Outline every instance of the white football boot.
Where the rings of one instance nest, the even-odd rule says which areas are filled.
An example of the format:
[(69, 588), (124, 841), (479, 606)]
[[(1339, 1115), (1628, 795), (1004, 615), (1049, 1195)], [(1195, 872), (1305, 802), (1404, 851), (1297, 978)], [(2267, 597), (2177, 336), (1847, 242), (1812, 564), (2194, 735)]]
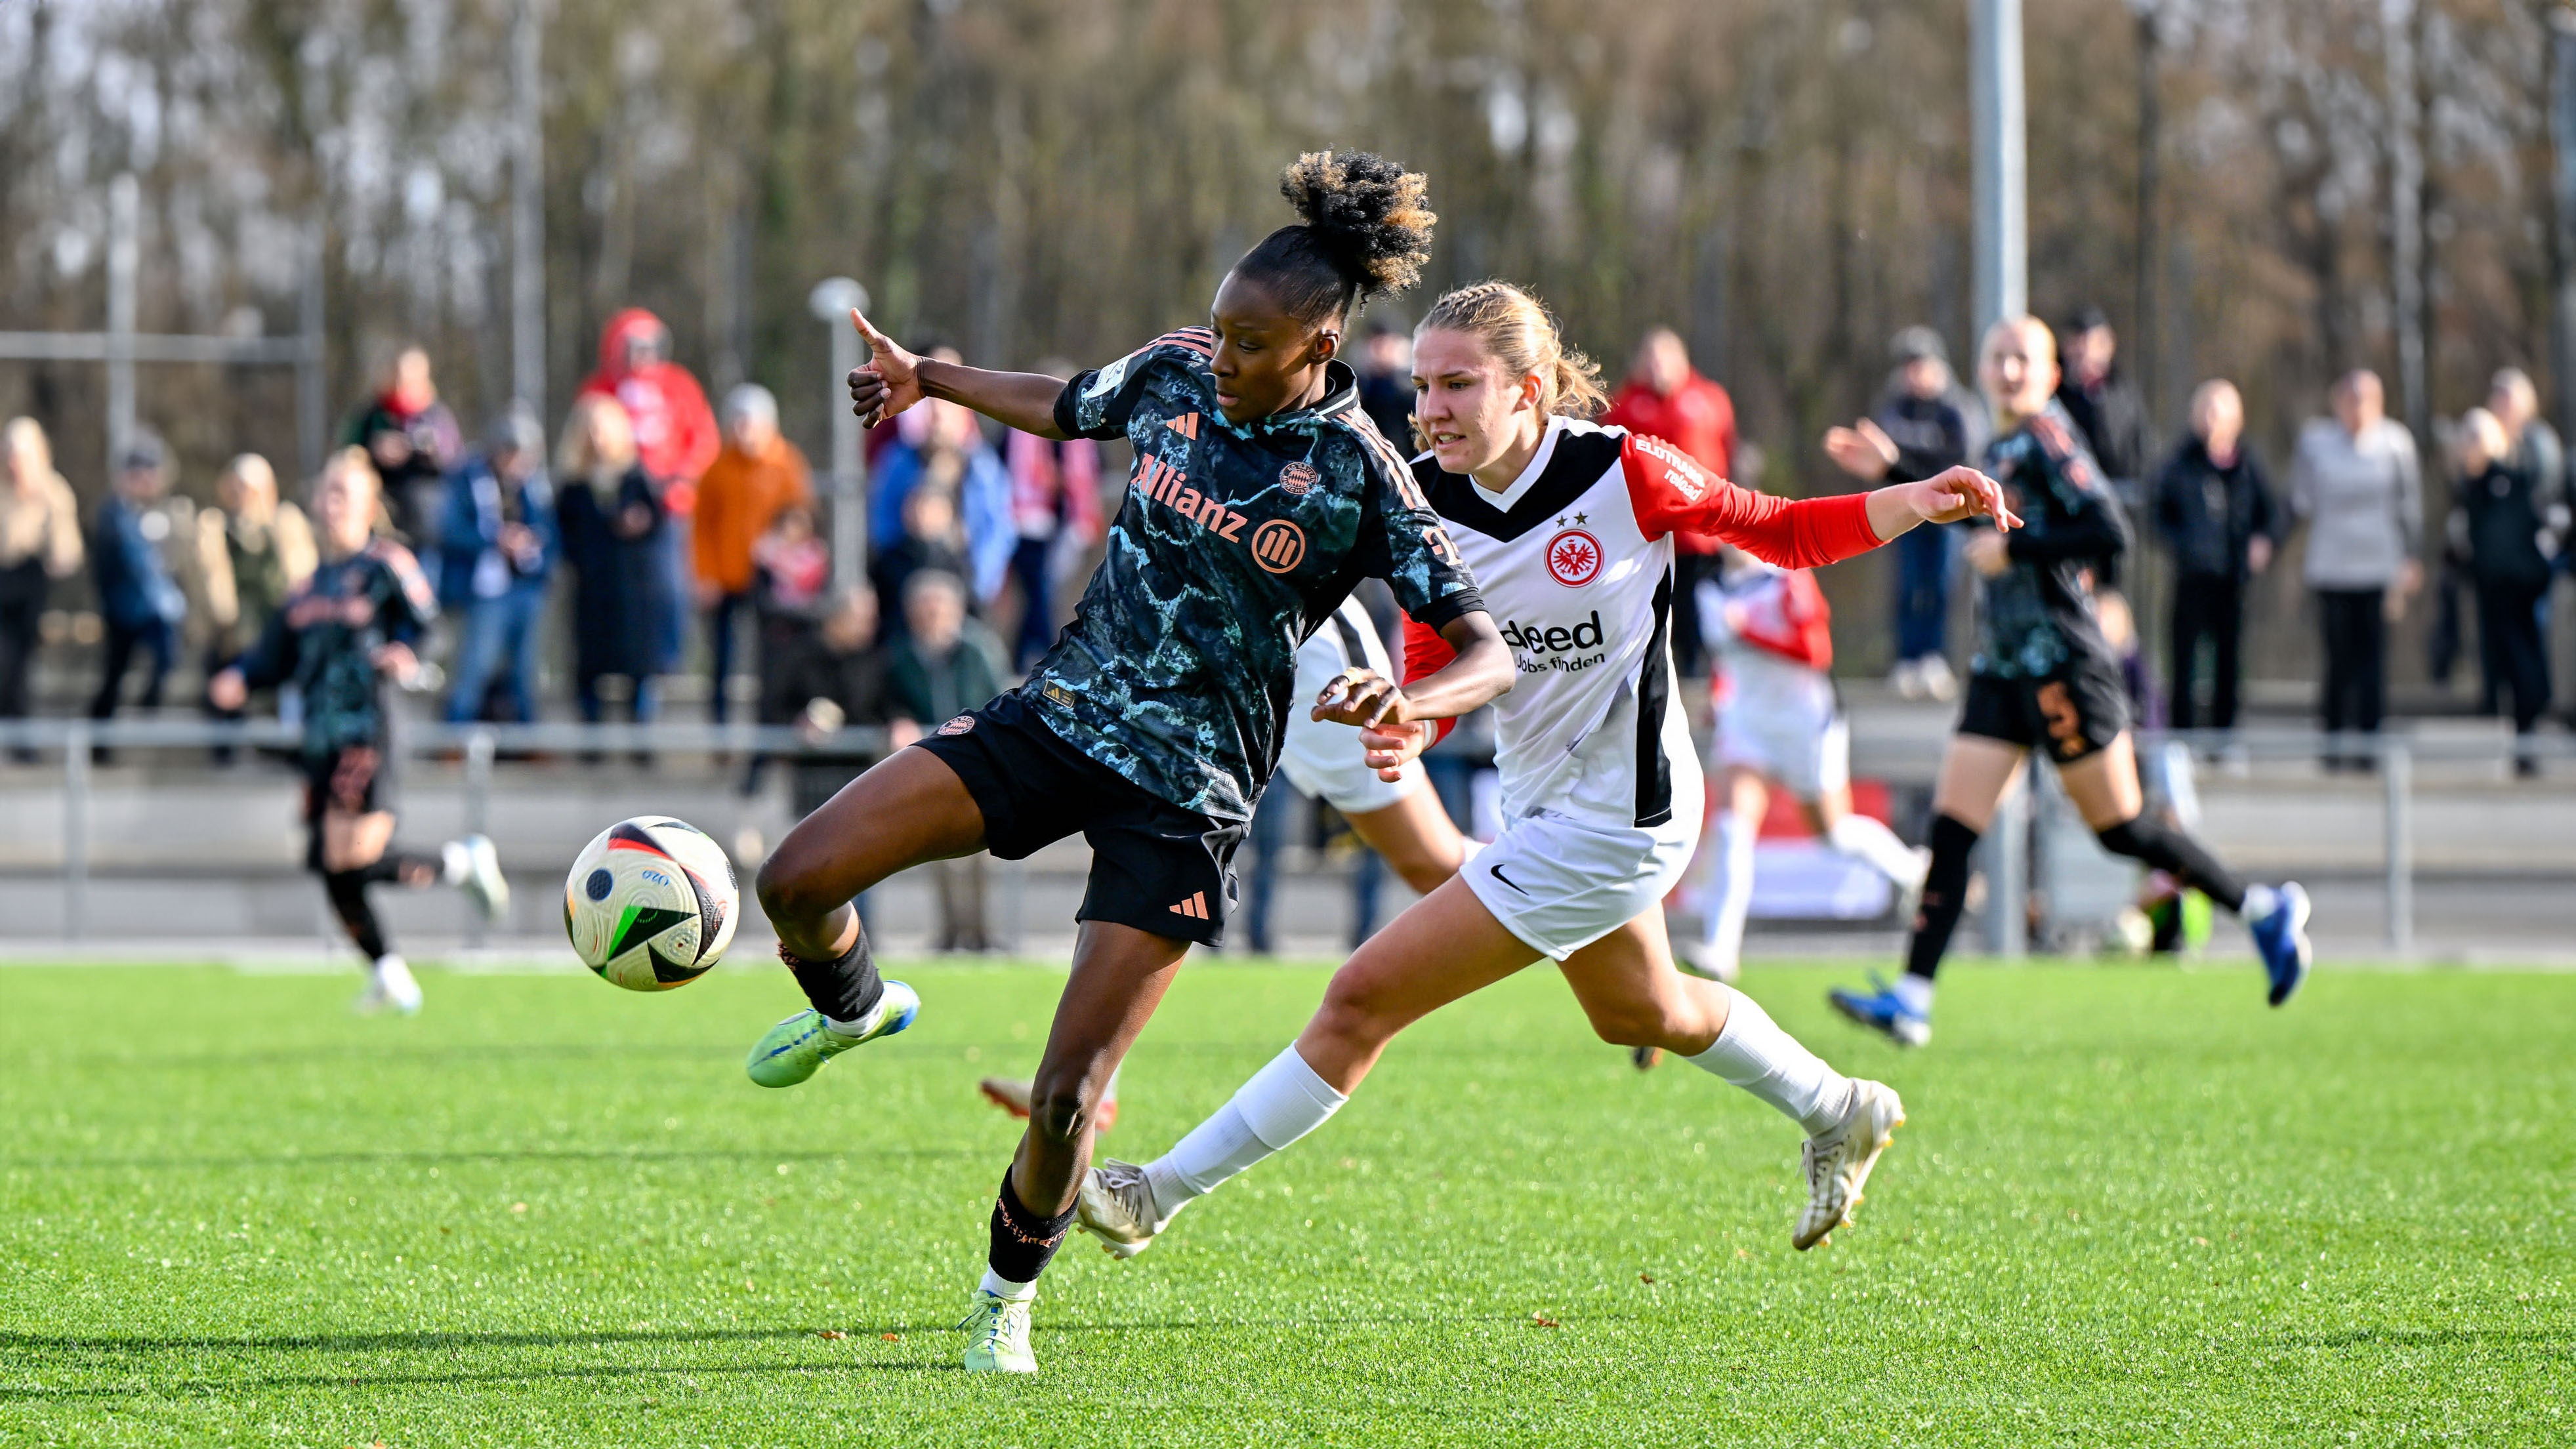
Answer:
[(423, 1003), (423, 994), (402, 956), (388, 952), (370, 965), (367, 985), (352, 1007), (361, 1014), (373, 1014), (388, 1010), (404, 1015), (417, 1014)]
[(1853, 1079), (1851, 1099), (1842, 1122), (1811, 1137), (1802, 1145), (1802, 1164), (1811, 1194), (1793, 1232), (1793, 1244), (1800, 1252), (1829, 1241), (1831, 1231), (1850, 1222), (1853, 1210), (1863, 1201), (1863, 1187), (1881, 1153), (1891, 1144), (1893, 1130), (1905, 1121), (1901, 1100), (1893, 1089), (1874, 1081)]
[(498, 860), (496, 847), (487, 836), (478, 833), (467, 835), (447, 846), (450, 862), (445, 872), (467, 897), (486, 922), (497, 922), (507, 913), (511, 890)]
[(1077, 1201), (1077, 1226), (1102, 1239), (1103, 1250), (1119, 1260), (1131, 1259), (1146, 1250), (1182, 1208), (1163, 1216), (1141, 1166), (1109, 1158), (1084, 1174)]

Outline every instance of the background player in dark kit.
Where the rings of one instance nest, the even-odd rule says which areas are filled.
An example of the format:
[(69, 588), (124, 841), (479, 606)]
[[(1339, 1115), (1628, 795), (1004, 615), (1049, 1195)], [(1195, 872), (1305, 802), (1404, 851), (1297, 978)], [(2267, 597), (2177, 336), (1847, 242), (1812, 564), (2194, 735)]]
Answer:
[(2280, 1006), (2301, 986), (2309, 967), (2308, 900), (2299, 885), (2247, 885), (2189, 834), (2145, 813), (2121, 667), (2098, 622), (2093, 597), (2096, 567), (2126, 550), (2129, 534), (2118, 504), (2053, 390), (2058, 380), (2053, 340), (2046, 324), (2027, 316), (2000, 320), (1988, 330), (1981, 349), (1980, 380), (1994, 413), (1998, 434), (1985, 450), (1985, 470), (2008, 489), (2025, 525), (2009, 534), (1974, 529), (1963, 553), (1980, 580), (1977, 646), (1959, 723), (1944, 756), (1935, 796), (1929, 865), (1901, 978), (1867, 993), (1835, 989), (1828, 999), (1845, 1016), (1906, 1046), (1927, 1042), (1933, 982), (1964, 905), (1971, 852), (2034, 749), (2045, 752), (2076, 808), (2105, 849), (2164, 871), (2244, 919), (2267, 970), (2271, 1005)]
[(335, 913), (370, 964), (370, 984), (356, 1005), (362, 1010), (417, 1011), (422, 996), (402, 957), (393, 952), (365, 894), (369, 884), (392, 881), (415, 889), (441, 881), (462, 887), (488, 920), (506, 908), (507, 887), (491, 842), (479, 834), (448, 842), (436, 856), (394, 849), (393, 752), (384, 688), (418, 669), (412, 646), (437, 611), (431, 586), (408, 549), (370, 533), (382, 486), (364, 448), (350, 447), (331, 455), (317, 483), (313, 502), (322, 559), (314, 572), (280, 607), (247, 655), (209, 681), (208, 698), (219, 710), (240, 710), (251, 688), (296, 682), (305, 705), (301, 762), (306, 779), (307, 868), (320, 875)]

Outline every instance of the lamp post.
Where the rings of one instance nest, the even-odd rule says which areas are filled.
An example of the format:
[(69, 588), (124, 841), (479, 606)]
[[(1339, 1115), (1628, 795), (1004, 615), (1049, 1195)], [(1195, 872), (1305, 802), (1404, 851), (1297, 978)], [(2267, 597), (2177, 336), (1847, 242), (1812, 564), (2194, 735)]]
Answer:
[(842, 586), (857, 584), (865, 576), (867, 528), (862, 430), (846, 396), (845, 379), (862, 361), (860, 340), (849, 314), (869, 306), (869, 296), (860, 282), (842, 275), (821, 280), (809, 293), (809, 309), (830, 331), (833, 362), (829, 404), (832, 427), (831, 455), (832, 539), (835, 583)]

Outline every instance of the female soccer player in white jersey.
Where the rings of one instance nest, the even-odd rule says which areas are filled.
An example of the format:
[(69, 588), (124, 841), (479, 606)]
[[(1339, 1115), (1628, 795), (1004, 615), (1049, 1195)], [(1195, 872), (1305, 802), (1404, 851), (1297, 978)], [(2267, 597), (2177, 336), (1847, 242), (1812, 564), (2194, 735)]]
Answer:
[(1971, 851), (2033, 749), (2045, 749), (2070, 799), (2105, 849), (2164, 871), (2241, 916), (2267, 969), (2269, 1004), (2280, 1007), (2298, 990), (2309, 969), (2308, 899), (2299, 885), (2246, 885), (2191, 836), (2144, 813), (2122, 672), (2102, 632), (2092, 594), (2093, 569), (2128, 546), (2123, 516), (2054, 392), (2059, 379), (2053, 334), (2043, 322), (2027, 316), (1995, 322), (1982, 341), (1980, 377), (1999, 429), (1984, 458), (2029, 516), (2029, 527), (2008, 537), (1980, 530), (1968, 543), (1965, 556), (1980, 577), (1979, 636), (1961, 715), (1936, 784), (1931, 863), (1915, 922), (1904, 976), (1869, 992), (1835, 989), (1828, 999), (1841, 1014), (1906, 1046), (1927, 1043), (1934, 979), (1963, 906)]
[(1718, 658), (1713, 759), (1719, 770), (1712, 858), (1699, 940), (1675, 943), (1685, 968), (1716, 980), (1735, 980), (1753, 885), (1755, 842), (1775, 784), (1793, 795), (1816, 835), (1840, 853), (1859, 859), (1906, 893), (1922, 885), (1928, 855), (1908, 849), (1882, 822), (1853, 812), (1849, 780), (1849, 732), (1830, 673), (1833, 646), (1830, 607), (1808, 571), (1779, 568), (1731, 547), (1721, 550), (1717, 575), (1701, 583), (1697, 599), (1703, 632)]
[[(1600, 403), (1589, 362), (1566, 353), (1545, 311), (1517, 287), (1488, 281), (1447, 294), (1428, 311), (1416, 337), (1417, 426), (1431, 444), (1414, 473), (1465, 557), (1515, 653), (1521, 681), (1496, 704), (1505, 830), (1474, 862), (1363, 945), (1338, 974), (1301, 1037), (1169, 1153), (1142, 1167), (1112, 1161), (1086, 1174), (1079, 1203), (1082, 1224), (1122, 1258), (1142, 1250), (1184, 1204), (1322, 1124), (1357, 1087), (1391, 1038), (1416, 1018), (1545, 957), (1556, 961), (1599, 1035), (1616, 1044), (1661, 1046), (1752, 1092), (1802, 1125), (1811, 1195), (1793, 1238), (1804, 1249), (1842, 1223), (1903, 1111), (1894, 1091), (1837, 1075), (1733, 989), (1674, 971), (1659, 909), (1694, 847), (1700, 774), (1685, 719), (1672, 696), (1668, 634), (1676, 528), (1714, 533), (1788, 567), (1808, 567), (1864, 551), (1924, 521), (2004, 514), (1996, 485), (1970, 469), (1862, 495), (1790, 503), (1736, 488), (1661, 441), (1577, 420)], [(1421, 752), (1435, 732), (1408, 725), (1362, 732), (1372, 766), (1391, 771)], [(1428, 630), (1408, 630), (1408, 673), (1439, 665), (1443, 651)]]

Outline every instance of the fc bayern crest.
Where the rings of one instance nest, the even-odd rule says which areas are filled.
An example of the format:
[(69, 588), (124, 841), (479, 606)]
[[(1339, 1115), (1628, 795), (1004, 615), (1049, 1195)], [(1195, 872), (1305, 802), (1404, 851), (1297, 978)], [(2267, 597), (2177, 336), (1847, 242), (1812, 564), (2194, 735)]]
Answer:
[(1321, 481), (1321, 474), (1316, 468), (1302, 461), (1291, 461), (1282, 468), (1278, 476), (1280, 487), (1292, 497), (1302, 497)]
[(1572, 587), (1588, 584), (1599, 572), (1602, 562), (1602, 551), (1597, 539), (1583, 529), (1565, 529), (1553, 536), (1546, 545), (1545, 560), (1550, 574), (1561, 584)]

